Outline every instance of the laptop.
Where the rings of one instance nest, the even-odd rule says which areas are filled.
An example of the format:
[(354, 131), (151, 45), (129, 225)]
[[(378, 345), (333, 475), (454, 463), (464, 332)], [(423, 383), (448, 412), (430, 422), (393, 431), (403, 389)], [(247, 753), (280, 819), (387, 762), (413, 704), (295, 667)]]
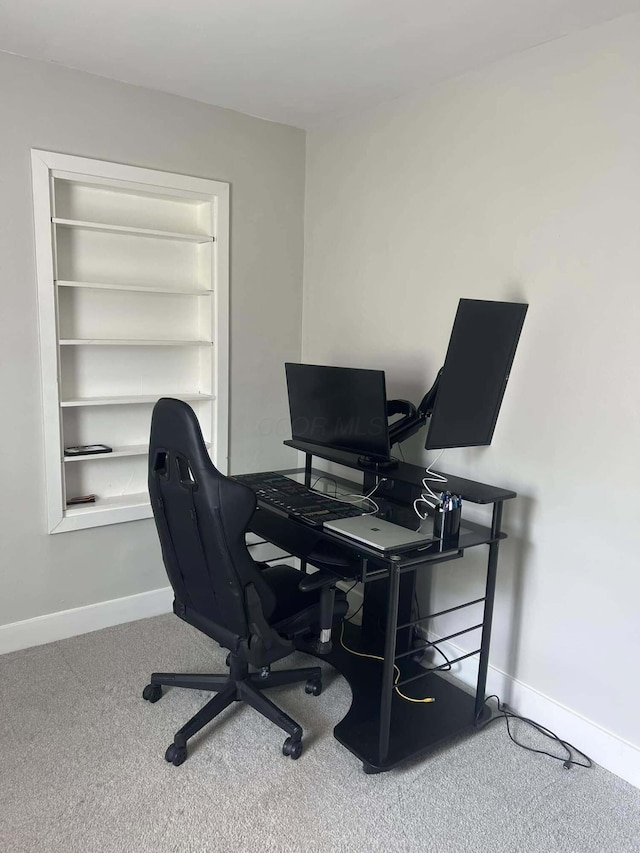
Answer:
[(434, 535), (411, 530), (398, 525), (370, 515), (362, 515), (323, 522), (323, 528), (344, 537), (355, 540), (383, 553), (392, 552), (398, 552), (413, 549), (435, 542)]

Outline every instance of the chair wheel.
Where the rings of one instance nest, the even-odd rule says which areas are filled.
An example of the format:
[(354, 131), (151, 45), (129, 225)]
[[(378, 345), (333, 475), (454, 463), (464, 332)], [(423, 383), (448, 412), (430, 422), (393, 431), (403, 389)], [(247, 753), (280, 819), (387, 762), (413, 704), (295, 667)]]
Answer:
[(187, 748), (178, 746), (173, 742), (167, 749), (165, 755), (165, 760), (175, 766), (181, 765), (187, 758)]
[(144, 687), (142, 696), (144, 700), (154, 703), (158, 701), (162, 696), (162, 687), (160, 684), (156, 684), (150, 683)]
[(293, 740), (289, 736), (284, 742), (282, 749), (283, 755), (291, 757), (293, 760), (297, 760), (303, 752), (303, 745), (301, 740)]
[(309, 679), (305, 685), (305, 693), (310, 695), (319, 696), (322, 692), (323, 688), (322, 681), (319, 679)]

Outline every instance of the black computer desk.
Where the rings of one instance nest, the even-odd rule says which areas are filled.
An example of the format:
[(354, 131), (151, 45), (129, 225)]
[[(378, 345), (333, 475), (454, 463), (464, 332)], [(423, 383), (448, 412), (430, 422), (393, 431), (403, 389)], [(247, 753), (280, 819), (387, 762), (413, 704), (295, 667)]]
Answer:
[[(484, 526), (464, 518), (457, 541), (437, 541), (419, 550), (389, 556), (286, 516), (261, 505), (250, 522), (250, 531), (309, 564), (333, 571), (339, 579), (364, 583), (362, 627), (346, 623), (334, 631), (332, 652), (322, 657), (345, 676), (354, 697), (349, 712), (334, 729), (335, 738), (361, 760), (366, 773), (381, 772), (429, 750), (441, 742), (477, 726), (490, 715), (484, 703), (499, 547), (499, 542), (507, 536), (501, 530), (503, 501), (516, 497), (516, 492), (448, 475), (446, 489), (461, 496), (464, 502), (492, 505), (491, 525)], [(474, 605), (483, 606), (482, 621), (439, 639), (441, 643), (480, 629), (480, 647), (449, 661), (450, 665), (478, 655), (479, 665), (475, 696), (441, 674), (450, 666), (431, 661), (426, 669), (419, 660), (413, 626)], [(485, 595), (417, 619), (411, 618), (417, 573), (463, 557), (466, 549), (482, 545), (488, 546)], [(375, 493), (389, 519), (410, 526), (413, 499), (420, 494), (425, 468), (401, 462), (394, 469), (377, 472), (387, 478), (386, 489)], [(291, 469), (283, 473), (304, 472), (305, 483), (310, 486), (312, 476), (324, 474), (312, 468), (314, 455), (362, 473), (364, 489), (372, 489), (377, 471), (359, 463), (357, 456), (297, 441), (284, 443), (305, 453), (305, 469)], [(406, 696), (435, 698), (433, 703), (413, 703), (397, 694), (396, 685)], [(381, 657), (380, 661), (352, 654), (344, 649)]]

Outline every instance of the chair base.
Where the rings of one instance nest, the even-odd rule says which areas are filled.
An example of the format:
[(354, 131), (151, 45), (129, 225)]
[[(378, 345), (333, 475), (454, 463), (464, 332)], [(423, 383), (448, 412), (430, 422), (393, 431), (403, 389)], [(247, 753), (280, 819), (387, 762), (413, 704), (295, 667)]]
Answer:
[(187, 741), (235, 701), (245, 702), (286, 732), (288, 736), (283, 746), (283, 753), (295, 759), (301, 754), (303, 730), (300, 725), (263, 694), (265, 689), (306, 681), (305, 692), (318, 696), (322, 690), (321, 667), (312, 667), (271, 672), (267, 669), (254, 673), (249, 673), (248, 665), (237, 656), (230, 653), (228, 658), (230, 670), (228, 674), (197, 674), (153, 673), (149, 683), (143, 692), (143, 698), (153, 703), (161, 698), (163, 685), (168, 686), (211, 691), (217, 693), (175, 734), (173, 742), (166, 751), (165, 759), (177, 766), (187, 759)]

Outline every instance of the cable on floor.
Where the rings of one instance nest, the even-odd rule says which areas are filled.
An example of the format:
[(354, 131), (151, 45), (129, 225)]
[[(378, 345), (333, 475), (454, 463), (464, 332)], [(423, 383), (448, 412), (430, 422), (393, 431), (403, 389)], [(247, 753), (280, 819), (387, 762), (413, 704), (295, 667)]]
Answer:
[[(486, 698), (483, 707), (492, 699), (496, 699), (498, 714), (483, 724), (488, 725), (502, 718), (505, 719), (508, 734), (513, 743), (526, 750), (534, 753), (544, 755), (562, 762), (565, 769), (570, 769), (573, 765), (590, 769), (593, 765), (592, 760), (583, 751), (566, 741), (544, 726), (528, 718), (515, 713), (508, 706), (504, 704), (495, 693)], [(511, 719), (520, 720), (562, 747), (566, 753), (566, 757), (556, 755), (550, 752), (525, 745), (516, 739), (511, 730), (510, 723)], [(584, 757), (584, 762), (575, 759), (574, 754)]]

